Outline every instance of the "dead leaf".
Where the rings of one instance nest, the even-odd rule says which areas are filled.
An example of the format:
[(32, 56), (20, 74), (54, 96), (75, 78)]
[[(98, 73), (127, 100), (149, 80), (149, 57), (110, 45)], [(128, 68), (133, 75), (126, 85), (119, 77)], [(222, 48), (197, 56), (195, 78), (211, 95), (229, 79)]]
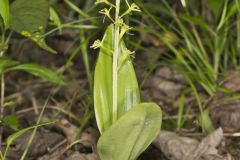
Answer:
[(77, 152), (74, 152), (71, 156), (66, 159), (67, 160), (97, 160), (97, 155), (92, 153), (93, 154), (89, 154), (85, 155), (80, 153), (76, 151)]
[(237, 132), (240, 128), (239, 122), (240, 120), (240, 102), (239, 100), (235, 100), (235, 101), (222, 104), (215, 106), (210, 110), (210, 115), (212, 120), (215, 127), (222, 127), (224, 132), (228, 132), (230, 133)]
[(56, 125), (59, 129), (63, 130), (62, 131), (66, 136), (69, 143), (72, 143), (74, 140), (76, 136), (77, 131), (77, 127), (72, 124), (66, 119), (62, 118), (64, 119), (62, 119), (56, 123)]
[[(167, 66), (159, 66), (156, 70), (145, 82), (142, 88), (141, 95), (142, 96), (144, 101), (153, 101), (159, 104), (165, 112), (166, 113), (171, 115), (172, 113), (176, 114), (176, 113), (178, 109), (179, 103), (177, 103), (181, 93), (187, 87), (187, 83), (184, 79), (184, 77), (175, 70)], [(191, 95), (190, 97), (186, 99), (186, 103), (188, 103), (191, 98)]]
[(153, 143), (154, 145), (162, 151), (169, 160), (210, 160), (209, 157), (220, 158), (217, 160), (224, 160), (223, 156), (218, 155), (218, 152), (216, 148), (219, 145), (223, 138), (223, 132), (221, 128), (219, 128), (211, 134), (210, 135), (206, 137), (200, 142), (197, 140), (191, 138), (185, 137), (180, 136), (175, 133), (166, 131), (161, 131), (160, 133)]

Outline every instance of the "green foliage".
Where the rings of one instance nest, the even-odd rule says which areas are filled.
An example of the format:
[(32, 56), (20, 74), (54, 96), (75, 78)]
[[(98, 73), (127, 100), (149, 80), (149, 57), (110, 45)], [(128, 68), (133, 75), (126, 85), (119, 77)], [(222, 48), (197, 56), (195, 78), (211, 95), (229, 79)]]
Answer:
[(55, 84), (64, 84), (63, 80), (57, 75), (55, 73), (48, 69), (35, 64), (20, 64), (16, 61), (11, 60), (7, 58), (0, 58), (0, 75), (4, 73), (5, 72), (14, 71), (18, 70), (30, 73), (31, 74), (46, 80)]
[(9, 26), (9, 1), (7, 0), (1, 0), (0, 3), (0, 19), (2, 18), (4, 26), (4, 29), (7, 30)]
[(200, 17), (192, 16), (191, 16), (187, 14), (180, 14), (180, 18), (181, 18), (191, 24), (193, 24), (200, 27), (202, 31), (207, 31), (214, 35), (216, 34), (214, 30), (213, 30), (211, 26), (208, 25), (210, 24), (207, 24), (203, 18), (204, 17), (198, 16)]
[[(158, 37), (169, 50), (167, 54), (167, 59), (165, 56), (165, 62), (169, 63), (176, 68), (179, 72), (183, 74), (185, 78), (188, 82), (196, 98), (200, 113), (199, 120), (203, 131), (211, 132), (213, 129), (209, 115), (205, 108), (209, 106), (203, 106), (198, 89), (201, 88), (211, 96), (215, 95), (221, 83), (222, 78), (229, 68), (237, 67), (240, 58), (239, 49), (240, 35), (239, 28), (240, 24), (239, 17), (240, 9), (238, 0), (233, 1), (225, 0), (205, 0), (202, 7), (197, 1), (194, 5), (191, 0), (187, 1), (187, 5), (184, 9), (180, 9), (177, 11), (171, 7), (172, 3), (165, 0), (159, 2), (158, 6), (165, 7), (157, 12), (156, 10), (152, 11), (145, 3), (136, 0), (143, 10), (153, 21), (146, 20), (148, 27), (144, 30)], [(171, 42), (164, 39), (164, 35), (169, 32), (177, 37), (178, 41)], [(178, 127), (180, 127), (180, 116), (178, 122)], [(156, 14), (165, 16), (159, 17), (155, 16)], [(182, 113), (181, 109), (179, 111), (179, 117)], [(208, 14), (201, 14), (205, 12)], [(156, 31), (156, 24), (158, 28)]]
[(32, 34), (39, 31), (40, 30), (44, 30), (46, 27), (49, 15), (49, 5), (47, 0), (36, 0), (32, 1), (26, 0), (16, 0), (11, 4), (10, 11), (11, 14), (10, 19), (10, 28), (15, 31), (19, 33), (21, 33), (24, 31), (26, 31)]
[(209, 110), (207, 109), (206, 110), (205, 109), (201, 115), (200, 117), (199, 115), (199, 121), (203, 129), (203, 131), (208, 132), (206, 133), (210, 133), (215, 130), (213, 126), (212, 122), (209, 115)]
[(181, 129), (183, 125), (183, 121), (184, 107), (186, 99), (184, 95), (182, 95), (179, 101), (178, 117), (177, 122), (177, 130), (180, 130)]
[[(164, 18), (160, 19), (154, 16), (151, 10), (145, 7), (145, 4), (141, 3), (141, 6), (146, 13), (158, 26), (161, 31), (156, 31), (152, 23), (149, 23), (152, 25), (148, 31), (155, 35), (169, 48), (169, 51), (174, 54), (168, 56), (171, 63), (173, 65), (188, 79), (197, 84), (201, 85), (209, 95), (213, 96), (215, 93), (218, 86), (219, 75), (223, 73), (226, 68), (231, 67), (235, 67), (239, 57), (239, 53), (235, 52), (239, 50), (236, 40), (229, 37), (236, 37), (239, 41), (239, 31), (237, 28), (236, 18), (239, 14), (238, 10), (239, 6), (237, 1), (219, 0), (221, 1), (210, 0), (206, 0), (206, 5), (217, 10), (219, 15), (216, 21), (209, 22), (208, 17), (202, 16), (200, 6), (189, 6), (185, 9), (177, 13), (171, 7), (167, 1), (163, 0), (159, 5), (166, 7), (164, 11), (159, 10), (159, 14), (167, 15), (170, 23), (166, 23)], [(177, 41), (177, 43), (172, 43), (165, 40), (163, 35), (169, 32), (178, 37), (182, 41)], [(238, 34), (231, 35), (233, 30)], [(202, 8), (207, 11), (205, 6)], [(168, 12), (165, 12), (167, 8)]]
[(56, 53), (56, 51), (51, 48), (46, 44), (45, 40), (41, 35), (43, 31), (44, 30), (40, 30), (40, 31), (33, 33), (31, 33), (27, 31), (22, 31), (21, 34), (26, 37), (30, 39), (36, 43), (37, 45), (43, 49), (45, 49), (45, 50), (50, 52), (51, 53)]
[(8, 115), (6, 116), (1, 120), (3, 124), (5, 124), (12, 128), (12, 129), (17, 130), (18, 130), (19, 121), (18, 120), (16, 116), (14, 115)]
[[(92, 46), (95, 49), (100, 47), (100, 51), (95, 70), (94, 79), (94, 100), (95, 114), (97, 121), (98, 127), (102, 135), (99, 140), (98, 145), (98, 149), (101, 160), (136, 160), (139, 155), (147, 148), (155, 137), (156, 137), (160, 130), (162, 115), (160, 108), (156, 104), (150, 103), (140, 103), (139, 89), (134, 69), (131, 61), (131, 57), (134, 52), (127, 49), (122, 38), (123, 38), (124, 34), (131, 28), (123, 22), (123, 17), (134, 11), (140, 12), (139, 8), (135, 3), (129, 4), (128, 1), (125, 1), (128, 7), (126, 11), (120, 14), (120, 0), (116, 0), (116, 5), (113, 4), (106, 0), (97, 0), (96, 4), (100, 3), (104, 3), (108, 5), (109, 9), (105, 8), (99, 11), (115, 23), (110, 25), (109, 25), (102, 40), (96, 40)], [(113, 6), (115, 9), (115, 20), (111, 17), (110, 12)]]
[[(113, 50), (113, 25), (110, 25), (107, 29), (102, 41), (101, 44), (99, 55), (96, 65), (94, 77), (94, 102), (97, 122), (99, 127), (100, 131), (103, 132), (111, 126), (112, 122), (112, 85), (113, 83), (112, 76), (113, 56), (112, 58)], [(118, 71), (118, 104), (118, 118), (128, 111), (130, 108), (134, 106), (140, 102), (139, 90), (137, 81), (134, 69), (130, 58), (127, 59), (121, 66)], [(119, 57), (123, 56), (124, 49), (126, 49), (122, 41), (121, 46), (119, 53)]]
[[(10, 9), (10, 28), (15, 31), (37, 43), (40, 47), (52, 53), (56, 53), (56, 51), (55, 51), (47, 45), (44, 39), (45, 38), (41, 36), (43, 32), (44, 32), (50, 15), (49, 12), (50, 12), (49, 5), (48, 1), (44, 0), (31, 1), (29, 4), (29, 0), (16, 0), (11, 4)], [(56, 14), (54, 18), (55, 22), (56, 20)]]
[(48, 125), (53, 123), (55, 122), (46, 122), (44, 123), (43, 123), (35, 125), (22, 129), (17, 132), (13, 133), (12, 135), (8, 136), (6, 143), (7, 143), (6, 146), (6, 148), (2, 157), (4, 157), (1, 159), (5, 160), (9, 149), (11, 145), (14, 141), (14, 140), (23, 134), (30, 130), (41, 127), (42, 126)]
[(18, 65), (9, 69), (9, 70), (13, 71), (14, 70), (18, 70), (27, 72), (31, 74), (39, 77), (53, 83), (58, 84), (64, 84), (64, 83), (55, 73), (48, 69), (35, 64), (21, 64), (19, 65)]
[(59, 17), (57, 12), (51, 7), (50, 8), (50, 15), (49, 19), (51, 20), (52, 24), (60, 28), (59, 29), (61, 32), (61, 28), (60, 27), (62, 23), (61, 22), (60, 17)]
[(223, 4), (224, 4), (226, 0), (204, 0), (206, 4), (213, 12), (216, 19), (217, 19), (219, 18), (222, 11)]
[(101, 160), (136, 160), (139, 155), (146, 149), (151, 142), (157, 135), (160, 129), (161, 123), (161, 113), (160, 109), (156, 104), (150, 103), (142, 103), (137, 105), (131, 109), (125, 114), (115, 123), (106, 131), (103, 134), (100, 138), (98, 142), (98, 149), (100, 156)]
[(0, 60), (0, 75), (2, 75), (6, 69), (7, 69), (18, 64), (18, 62), (16, 61), (14, 61), (4, 57), (1, 57)]

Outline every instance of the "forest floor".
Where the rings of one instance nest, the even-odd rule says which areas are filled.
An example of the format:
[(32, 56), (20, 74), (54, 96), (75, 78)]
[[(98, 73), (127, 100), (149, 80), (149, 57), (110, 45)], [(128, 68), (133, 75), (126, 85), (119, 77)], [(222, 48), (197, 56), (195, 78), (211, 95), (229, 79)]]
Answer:
[[(57, 70), (58, 73), (64, 72), (63, 76), (66, 86), (54, 86), (42, 80), (33, 77), (25, 73), (15, 72), (6, 75), (6, 94), (5, 101), (14, 102), (12, 106), (6, 110), (5, 114), (16, 114), (19, 120), (19, 128), (23, 128), (32, 125), (36, 124), (39, 114), (44, 108), (44, 115), (42, 120), (55, 121), (55, 123), (38, 129), (27, 156), (26, 160), (97, 160), (96, 145), (99, 135), (95, 121), (93, 109), (92, 94), (89, 89), (82, 58), (80, 54), (72, 61), (70, 68), (65, 68), (64, 65), (72, 50), (65, 52), (71, 43), (58, 37), (48, 40), (50, 45), (60, 53), (56, 55), (46, 54), (38, 51), (35, 45), (29, 44), (17, 47), (20, 62), (36, 62), (44, 66)], [(162, 130), (159, 135), (153, 143), (141, 156), (138, 160), (221, 160), (240, 159), (240, 136), (238, 132), (240, 131), (240, 101), (236, 100), (226, 103), (219, 104), (218, 102), (224, 97), (229, 96), (220, 93), (211, 98), (199, 90), (203, 103), (208, 104), (212, 104), (210, 110), (210, 115), (216, 130), (210, 135), (203, 133), (197, 121), (199, 113), (193, 93), (189, 93), (186, 97), (183, 117), (182, 118), (184, 122), (181, 128), (177, 128), (179, 101), (182, 91), (188, 88), (188, 84), (182, 75), (176, 72), (171, 66), (160, 64), (153, 66), (164, 52), (164, 48), (149, 46), (149, 53), (136, 53), (134, 61), (141, 90), (142, 101), (152, 101), (158, 103), (161, 107), (163, 111), (163, 121)], [(8, 160), (19, 160), (33, 131), (29, 131), (17, 138), (11, 146), (8, 155)], [(237, 92), (240, 91), (240, 71), (232, 71), (223, 85), (228, 88), (233, 89)], [(5, 140), (11, 134), (15, 131), (5, 125), (3, 136)], [(93, 70), (97, 54), (90, 54), (91, 67)], [(16, 58), (16, 54), (12, 51), (11, 56)], [(4, 141), (3, 146), (7, 144)]]

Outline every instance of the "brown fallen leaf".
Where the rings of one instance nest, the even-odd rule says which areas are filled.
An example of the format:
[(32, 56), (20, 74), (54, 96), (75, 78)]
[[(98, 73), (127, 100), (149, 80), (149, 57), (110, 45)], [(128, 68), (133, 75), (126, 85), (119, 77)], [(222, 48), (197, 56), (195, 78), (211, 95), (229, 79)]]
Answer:
[(157, 138), (154, 140), (153, 144), (162, 151), (169, 160), (227, 160), (218, 154), (218, 150), (215, 148), (219, 145), (223, 138), (223, 132), (221, 128), (220, 128), (215, 131), (206, 137), (202, 139), (201, 143), (197, 140), (191, 138), (180, 136), (178, 134), (171, 132), (165, 131), (161, 131)]
[(228, 73), (226, 77), (225, 84), (224, 82), (223, 87), (228, 88), (226, 89), (230, 89), (236, 92), (240, 91), (240, 77), (239, 79), (240, 75), (240, 65), (236, 70), (230, 71)]
[[(155, 71), (145, 82), (142, 88), (141, 95), (142, 96), (144, 101), (153, 101), (160, 105), (164, 111), (166, 113), (170, 115), (172, 114), (176, 114), (179, 106), (178, 100), (183, 90), (187, 88), (187, 83), (184, 79), (184, 77), (175, 70), (167, 66), (159, 66)], [(191, 101), (191, 96), (188, 98), (186, 98), (186, 103), (188, 103), (190, 99)]]
[(71, 156), (66, 159), (67, 160), (97, 160), (98, 156), (97, 158), (97, 155), (92, 153), (93, 154), (89, 154), (85, 155), (80, 153), (76, 151), (77, 152), (74, 152)]
[(239, 126), (240, 116), (240, 101), (238, 100), (236, 100), (232, 102), (219, 105), (211, 109), (210, 114), (212, 120), (215, 127), (222, 127), (224, 132), (236, 132), (240, 130), (240, 124)]
[(62, 130), (62, 131), (65, 135), (69, 143), (72, 143), (74, 140), (76, 136), (77, 131), (77, 127), (72, 124), (66, 119), (62, 118), (64, 119), (59, 120), (56, 124), (56, 128), (57, 127)]

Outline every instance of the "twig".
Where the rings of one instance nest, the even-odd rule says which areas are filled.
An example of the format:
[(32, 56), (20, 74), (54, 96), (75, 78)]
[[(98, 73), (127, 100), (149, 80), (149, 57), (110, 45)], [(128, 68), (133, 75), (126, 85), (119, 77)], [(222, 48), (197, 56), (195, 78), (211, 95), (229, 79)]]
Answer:
[[(207, 136), (207, 134), (203, 133), (178, 133), (183, 136), (196, 137), (200, 137)], [(223, 136), (226, 137), (240, 137), (240, 132), (235, 132), (237, 133), (223, 133)]]
[[(165, 117), (164, 115), (163, 120), (167, 120), (178, 119), (178, 115), (174, 115), (170, 116), (168, 115), (166, 116)], [(198, 117), (197, 116), (197, 114), (189, 114), (191, 115), (187, 115), (181, 116), (185, 119), (190, 119)]]

